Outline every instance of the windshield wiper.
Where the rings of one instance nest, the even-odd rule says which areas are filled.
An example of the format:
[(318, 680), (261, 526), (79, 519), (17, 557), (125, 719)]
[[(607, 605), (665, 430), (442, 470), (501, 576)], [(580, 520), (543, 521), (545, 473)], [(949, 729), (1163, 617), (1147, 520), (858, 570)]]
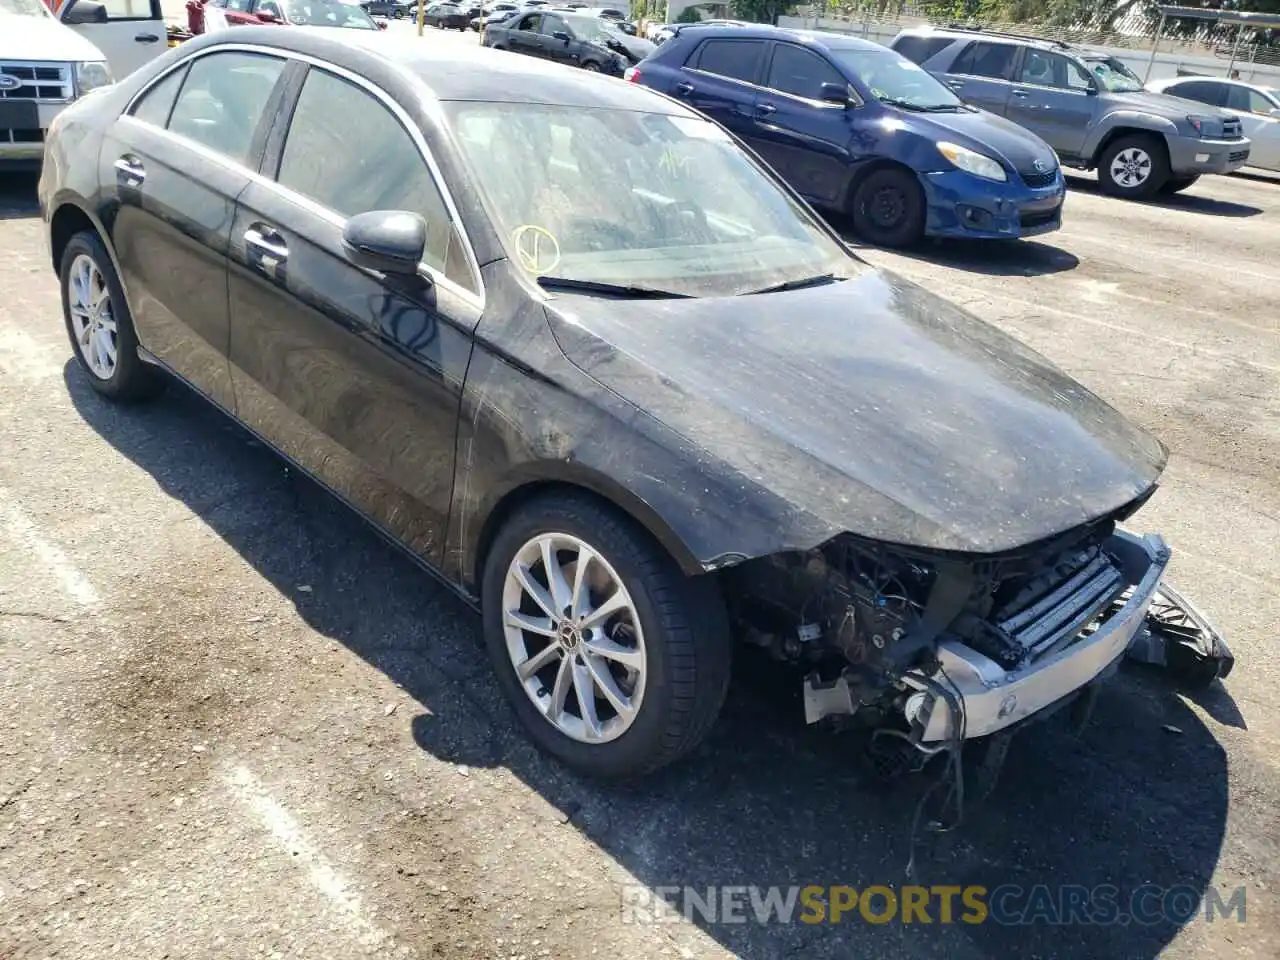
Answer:
[(754, 295), (789, 291), (808, 287), (828, 284), (836, 281), (835, 275), (831, 273), (791, 280), (748, 292), (744, 295)]
[(614, 294), (636, 299), (652, 299), (693, 298), (690, 294), (683, 293), (645, 286), (617, 284), (551, 276), (538, 276), (536, 282), (541, 286), (548, 289), (561, 289), (610, 294)]
[(952, 104), (922, 104), (899, 98), (885, 96), (878, 98), (882, 103), (917, 112), (949, 112), (958, 110), (964, 104), (960, 103)]

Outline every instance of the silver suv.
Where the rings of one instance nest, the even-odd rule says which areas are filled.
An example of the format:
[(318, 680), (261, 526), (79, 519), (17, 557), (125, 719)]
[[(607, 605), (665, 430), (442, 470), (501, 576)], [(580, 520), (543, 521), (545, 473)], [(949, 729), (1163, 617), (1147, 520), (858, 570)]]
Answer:
[(921, 27), (904, 30), (892, 41), (891, 48), (929, 70), (969, 103), (1003, 116), (1032, 130), (1052, 146), (1064, 166), (1096, 170), (1102, 190), (1115, 195), (1140, 199), (1187, 189), (1203, 173), (1229, 173), (1246, 163), (1251, 149), (1238, 118), (1224, 112), (1144, 90), (1142, 82), (1123, 62), (1103, 52), (1093, 52), (1057, 41), (970, 29)]

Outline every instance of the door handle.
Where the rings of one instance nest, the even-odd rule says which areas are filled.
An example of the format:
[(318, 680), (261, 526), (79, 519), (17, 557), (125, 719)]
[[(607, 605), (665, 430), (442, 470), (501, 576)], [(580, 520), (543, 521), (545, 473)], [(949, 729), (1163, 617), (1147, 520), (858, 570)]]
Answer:
[(687, 96), (693, 93), (695, 88), (691, 83), (685, 82), (680, 82), (676, 84), (675, 89), (676, 93), (683, 96)]
[(252, 224), (245, 232), (243, 238), (246, 245), (246, 261), (274, 280), (282, 280), (284, 267), (288, 258), (288, 249), (285, 240), (273, 227), (261, 222)]
[(146, 175), (144, 166), (136, 156), (127, 154), (122, 156), (114, 162), (118, 183), (122, 186), (138, 187), (142, 185)]
[(953, 89), (957, 89), (963, 87), (964, 83), (963, 81), (955, 79), (947, 80), (947, 85)]
[(1029, 97), (1030, 95), (1028, 91), (1020, 90), (1012, 90), (1012, 96), (1024, 99)]
[(763, 115), (770, 115), (776, 112), (776, 106), (770, 103), (761, 103), (757, 105), (757, 112)]
[(158, 42), (159, 36), (155, 34), (139, 34), (134, 37), (136, 42), (148, 44)]

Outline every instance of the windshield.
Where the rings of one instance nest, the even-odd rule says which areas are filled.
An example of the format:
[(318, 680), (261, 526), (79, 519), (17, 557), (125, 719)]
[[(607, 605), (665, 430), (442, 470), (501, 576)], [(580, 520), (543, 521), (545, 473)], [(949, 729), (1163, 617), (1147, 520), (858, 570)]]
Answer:
[(368, 14), (358, 5), (337, 0), (301, 0), (287, 4), (287, 20), (296, 25), (322, 26), (377, 30), (377, 26)]
[(0, 0), (0, 15), (8, 14), (22, 16), (44, 16), (48, 14), (41, 0)]
[(891, 51), (834, 49), (829, 52), (835, 60), (858, 77), (875, 98), (885, 103), (913, 110), (957, 110), (964, 103), (948, 88), (917, 64)]
[(1103, 89), (1109, 92), (1136, 92), (1143, 89), (1143, 83), (1121, 60), (1109, 58), (1091, 58), (1086, 61), (1092, 74)]
[(578, 282), (652, 288), (695, 297), (729, 296), (828, 274), (847, 278), (862, 266), (771, 179), (717, 125), (699, 118), (644, 113), (630, 110), (534, 104), (467, 102), (444, 104), (466, 160), (517, 265), (533, 277), (551, 276)]

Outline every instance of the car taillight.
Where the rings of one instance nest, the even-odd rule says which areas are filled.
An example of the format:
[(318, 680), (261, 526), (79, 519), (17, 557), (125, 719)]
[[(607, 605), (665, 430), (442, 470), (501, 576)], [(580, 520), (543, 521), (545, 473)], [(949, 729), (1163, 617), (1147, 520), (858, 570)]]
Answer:
[(638, 67), (630, 66), (624, 72), (624, 79), (628, 82), (635, 83), (639, 83), (641, 78), (641, 73)]

